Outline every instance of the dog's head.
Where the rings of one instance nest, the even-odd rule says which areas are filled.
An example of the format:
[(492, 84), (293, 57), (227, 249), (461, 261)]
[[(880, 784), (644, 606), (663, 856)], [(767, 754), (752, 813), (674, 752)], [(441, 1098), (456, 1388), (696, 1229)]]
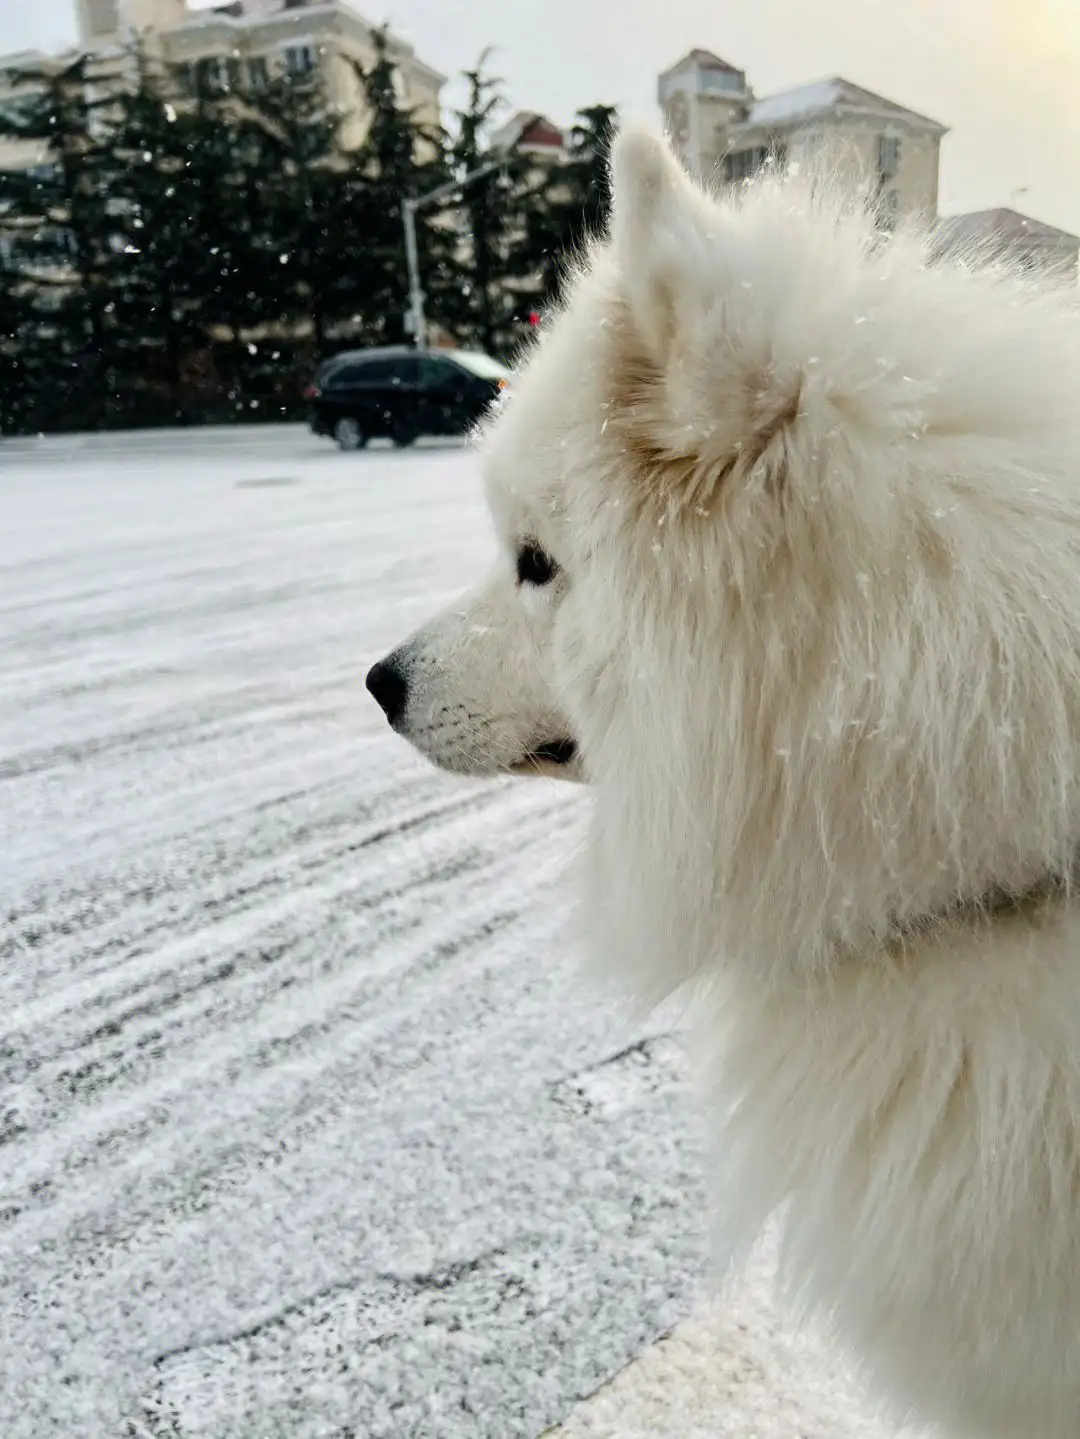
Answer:
[[(559, 657), (560, 616), (571, 592), (571, 559), (554, 508), (532, 490), (524, 474), (520, 482), (499, 483), (507, 471), (499, 466), (491, 445), (488, 491), (499, 540), (497, 561), (486, 578), (374, 666), (366, 682), (394, 729), (437, 765), (450, 772), (478, 776), (549, 774), (570, 779), (582, 778), (579, 745), (562, 696)], [(488, 439), (503, 442), (502, 425), (497, 423)]]
[[(886, 245), (867, 205), (826, 185), (778, 175), (723, 201), (694, 186), (662, 143), (632, 130), (615, 145), (611, 237), (595, 246), (480, 443), (498, 554), (488, 578), (377, 664), (367, 682), (397, 731), (443, 769), (474, 775), (545, 772), (589, 780), (596, 793), (592, 888), (608, 902), (608, 944), (656, 963), (675, 949), (661, 987), (704, 968), (718, 948), (807, 961), (965, 888), (981, 873), (1012, 874), (1021, 855), (1052, 853), (1074, 821), (1078, 799), (1061, 712), (1024, 713), (1025, 695), (1049, 694), (1032, 669), (1050, 624), (1047, 595), (1075, 591), (1075, 560), (1053, 515), (1068, 499), (1035, 500), (1029, 474), (1063, 475), (1080, 450), (1074, 393), (1080, 382), (1075, 323), (1054, 299), (1021, 293), (1012, 280), (929, 263), (925, 239), (897, 234)], [(961, 716), (964, 685), (984, 700)]]
[[(711, 461), (693, 447), (725, 444), (725, 459), (737, 453), (743, 423), (756, 427), (762, 442), (781, 425), (798, 392), (793, 375), (779, 404), (739, 382), (731, 394), (706, 372), (691, 374), (692, 349), (685, 323), (701, 301), (693, 286), (710, 282), (708, 251), (721, 210), (692, 185), (661, 141), (633, 132), (619, 141), (613, 158), (614, 216), (610, 241), (595, 244), (572, 284), (569, 301), (550, 324), (507, 395), (477, 437), (498, 544), (490, 575), (373, 666), (366, 681), (394, 729), (441, 768), (464, 775), (541, 774), (580, 780), (590, 775), (586, 733), (604, 687), (604, 659), (623, 654), (631, 640), (625, 611), (605, 589), (603, 564), (621, 531), (641, 520), (645, 495), (628, 488), (640, 476), (652, 493), (643, 563), (652, 574), (666, 542), (664, 507), (707, 496), (667, 493), (659, 476), (669, 462), (684, 472), (691, 458)], [(638, 678), (647, 683), (643, 656)]]

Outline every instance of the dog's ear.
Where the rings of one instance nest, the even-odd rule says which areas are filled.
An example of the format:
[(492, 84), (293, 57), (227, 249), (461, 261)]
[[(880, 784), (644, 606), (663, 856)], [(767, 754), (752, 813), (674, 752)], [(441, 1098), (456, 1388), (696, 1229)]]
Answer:
[(622, 131), (615, 140), (611, 158), (613, 205), (612, 234), (616, 247), (622, 251), (640, 252), (690, 188), (690, 181), (666, 143), (647, 129), (633, 127)]
[(686, 274), (686, 250), (712, 241), (718, 220), (714, 205), (689, 177), (665, 141), (646, 129), (632, 127), (618, 134), (611, 155), (612, 191), (611, 243), (638, 323), (650, 340), (662, 347), (677, 321), (680, 277)]

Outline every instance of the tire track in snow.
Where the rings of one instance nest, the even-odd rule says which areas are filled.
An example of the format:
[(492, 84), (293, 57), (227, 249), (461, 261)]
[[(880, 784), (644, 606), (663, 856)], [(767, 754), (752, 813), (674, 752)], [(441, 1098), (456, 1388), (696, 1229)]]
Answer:
[[(18, 454), (0, 476), (7, 530), (3, 577), (16, 583), (0, 642), (0, 1136), (0, 1427), (5, 1439), (116, 1439), (133, 1420), (140, 1436), (301, 1439), (305, 1434), (532, 1438), (684, 1311), (699, 1255), (692, 1156), (670, 1086), (609, 1072), (602, 1105), (568, 1104), (567, 1076), (588, 1073), (626, 1045), (624, 1026), (565, 983), (567, 901), (558, 882), (584, 816), (583, 798), (544, 782), (477, 788), (438, 777), (387, 731), (362, 692), (363, 667), (489, 560), (473, 462), (462, 453), (341, 457), (290, 432), (290, 460), (259, 446), (154, 448), (94, 445), (39, 463)], [(340, 1367), (368, 1324), (389, 1338)], [(304, 1398), (334, 1393), (318, 1429)], [(270, 466), (301, 484), (257, 487)]]

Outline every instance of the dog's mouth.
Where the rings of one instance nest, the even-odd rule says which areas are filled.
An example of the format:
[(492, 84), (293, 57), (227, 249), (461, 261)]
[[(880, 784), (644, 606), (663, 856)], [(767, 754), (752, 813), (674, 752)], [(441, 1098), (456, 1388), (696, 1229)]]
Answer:
[(546, 742), (529, 751), (525, 758), (526, 763), (531, 760), (548, 761), (557, 765), (566, 765), (572, 762), (577, 754), (576, 742), (568, 738), (563, 738)]
[(512, 766), (512, 772), (519, 775), (545, 775), (566, 780), (579, 780), (583, 779), (576, 742), (569, 738), (560, 738), (543, 742), (528, 750), (519, 761)]

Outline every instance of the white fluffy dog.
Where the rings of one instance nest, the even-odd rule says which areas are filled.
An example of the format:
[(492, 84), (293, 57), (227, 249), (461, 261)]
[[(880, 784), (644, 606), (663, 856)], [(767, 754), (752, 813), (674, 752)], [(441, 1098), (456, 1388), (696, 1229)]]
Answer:
[(492, 576), (373, 669), (368, 683), (398, 731), (441, 767), (473, 775), (539, 768), (587, 777), (595, 796), (588, 883), (596, 951), (652, 1001), (691, 983), (706, 1052), (719, 1225), (729, 1259), (742, 1253), (774, 1212), (782, 1216), (784, 1275), (798, 1300), (826, 1314), (896, 1409), (960, 1435), (1074, 1439), (1080, 1434), (1080, 899), (1073, 894), (1080, 826), (1080, 326), (1071, 296), (981, 265), (931, 259), (925, 238), (881, 235), (868, 211), (819, 185), (777, 175), (723, 201), (697, 190), (658, 140), (630, 131), (615, 147), (613, 221), (482, 442), (500, 555)]

